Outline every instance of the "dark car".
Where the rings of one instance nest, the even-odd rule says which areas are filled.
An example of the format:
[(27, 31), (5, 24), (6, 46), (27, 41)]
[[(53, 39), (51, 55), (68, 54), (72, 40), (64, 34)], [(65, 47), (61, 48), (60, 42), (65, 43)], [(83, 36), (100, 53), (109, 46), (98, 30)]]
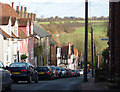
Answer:
[(59, 67), (56, 67), (56, 69), (58, 73), (58, 77), (62, 78), (62, 72)]
[(58, 78), (58, 73), (55, 66), (50, 66), (50, 67), (52, 70), (55, 78)]
[(66, 73), (65, 71), (66, 74), (66, 77), (72, 77), (72, 73), (70, 69), (65, 68)]
[[(4, 89), (7, 90), (11, 90), (12, 88), (12, 81), (10, 72), (8, 70), (4, 69), (4, 66), (2, 62), (0, 62), (0, 92), (2, 88), (3, 91)], [(1, 80), (1, 78), (2, 78), (2, 79)], [(3, 82), (1, 82), (1, 81), (2, 81)], [(2, 83), (2, 86), (1, 84)]]
[(32, 80), (36, 82), (34, 83), (38, 83), (38, 73), (34, 68), (34, 66), (30, 63), (14, 63), (10, 64), (10, 66), (8, 68), (8, 69), (11, 73), (12, 75), (11, 76), (13, 81), (17, 83), (19, 82), (17, 81), (27, 81), (29, 83), (33, 82), (32, 81)]
[(39, 66), (41, 67), (37, 67), (36, 70), (38, 71), (39, 79), (54, 79), (54, 75), (53, 72), (51, 68), (47, 66)]
[(79, 76), (78, 75), (76, 70), (72, 70), (73, 76), (75, 77)]
[(79, 70), (76, 70), (77, 74), (77, 77), (81, 75), (80, 74)]
[(67, 75), (65, 70), (62, 66), (60, 69), (62, 74), (61, 75), (62, 77), (66, 77)]

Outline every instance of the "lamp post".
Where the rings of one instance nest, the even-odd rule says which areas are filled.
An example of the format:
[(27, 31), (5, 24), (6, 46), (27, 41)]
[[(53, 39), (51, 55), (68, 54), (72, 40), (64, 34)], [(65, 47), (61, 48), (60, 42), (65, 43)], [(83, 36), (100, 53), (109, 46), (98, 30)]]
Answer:
[(85, 3), (85, 52), (84, 56), (85, 54), (84, 61), (84, 81), (87, 82), (88, 81), (87, 78), (87, 63), (88, 49), (88, 0), (86, 0)]

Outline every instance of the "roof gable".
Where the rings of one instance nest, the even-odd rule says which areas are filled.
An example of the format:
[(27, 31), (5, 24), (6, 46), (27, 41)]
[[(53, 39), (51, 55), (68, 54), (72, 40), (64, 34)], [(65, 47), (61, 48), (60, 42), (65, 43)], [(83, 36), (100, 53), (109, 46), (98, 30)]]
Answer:
[(2, 13), (0, 13), (0, 16), (9, 16), (13, 17), (20, 18), (20, 17), (15, 10), (15, 9), (12, 8), (9, 4), (1, 3), (0, 4), (0, 5)]

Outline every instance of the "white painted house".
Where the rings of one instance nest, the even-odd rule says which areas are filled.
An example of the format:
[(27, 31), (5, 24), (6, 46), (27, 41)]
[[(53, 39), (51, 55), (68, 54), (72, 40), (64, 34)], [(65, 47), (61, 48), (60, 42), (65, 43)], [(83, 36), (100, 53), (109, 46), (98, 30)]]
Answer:
[[(13, 62), (14, 62), (17, 56), (16, 57), (18, 46), (17, 47), (18, 41), (17, 42), (18, 33), (18, 24), (16, 19), (9, 17), (2, 17), (2, 21), (5, 21), (1, 23), (3, 24), (1, 25), (0, 26), (0, 27), (2, 31), (1, 35), (2, 33), (1, 39), (2, 37), (1, 41), (2, 45), (1, 43), (2, 53), (1, 51), (2, 56), (2, 60), (1, 61), (5, 64), (3, 65), (8, 65)], [(8, 37), (4, 36), (3, 32), (10, 36), (11, 37)]]

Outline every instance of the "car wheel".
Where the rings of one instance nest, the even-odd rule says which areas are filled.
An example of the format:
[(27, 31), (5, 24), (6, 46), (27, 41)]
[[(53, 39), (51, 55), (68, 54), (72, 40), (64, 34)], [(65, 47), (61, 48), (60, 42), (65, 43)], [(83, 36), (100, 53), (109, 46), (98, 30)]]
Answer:
[(12, 84), (10, 83), (7, 88), (4, 88), (8, 91), (11, 91), (12, 89)]
[(35, 82), (36, 83), (38, 83), (38, 77), (37, 75)]
[(28, 83), (31, 83), (32, 81), (32, 77), (30, 75), (28, 78)]

